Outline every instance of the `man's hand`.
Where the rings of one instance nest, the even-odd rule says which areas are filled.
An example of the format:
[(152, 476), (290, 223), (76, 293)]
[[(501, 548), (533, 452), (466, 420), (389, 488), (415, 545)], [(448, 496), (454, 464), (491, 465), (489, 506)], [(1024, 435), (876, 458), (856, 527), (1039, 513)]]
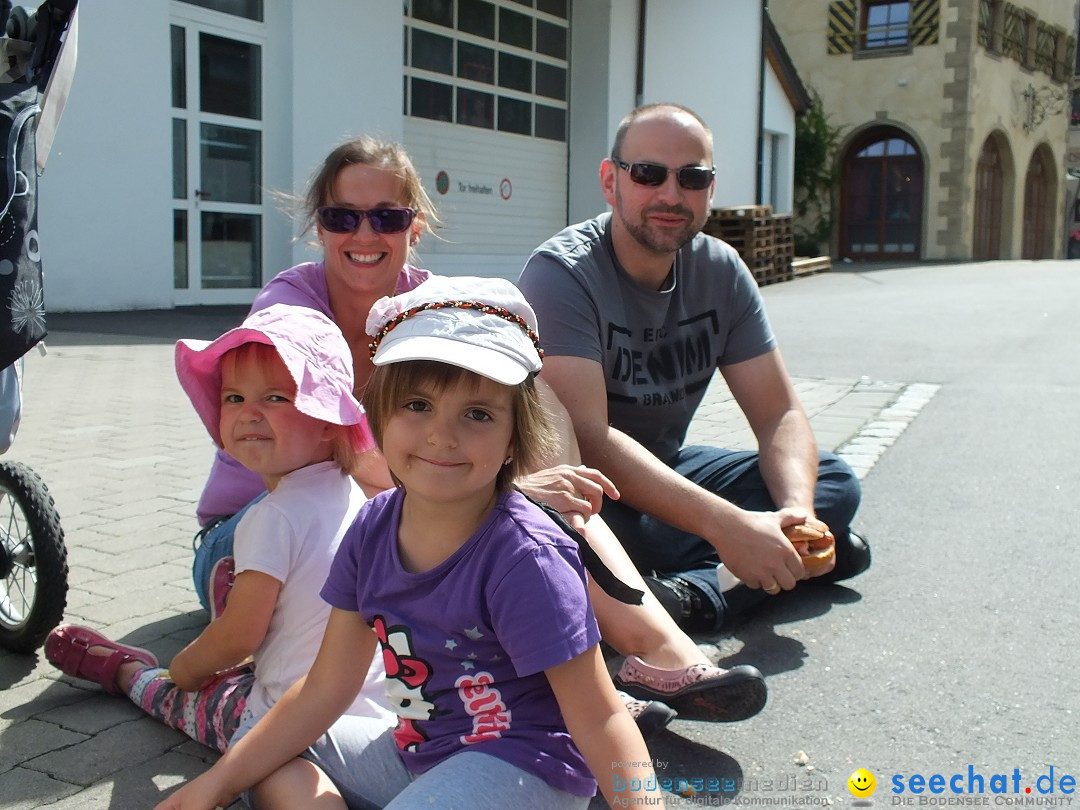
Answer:
[(619, 499), (619, 492), (613, 483), (598, 470), (584, 466), (562, 464), (521, 477), (514, 483), (526, 494), (534, 499), (549, 504), (563, 515), (577, 531), (582, 531), (588, 518), (600, 511), (604, 495), (613, 499)]
[(743, 512), (739, 525), (733, 529), (730, 535), (720, 540), (709, 540), (716, 546), (725, 566), (749, 587), (762, 589), (771, 594), (794, 588), (797, 582), (808, 577), (799, 555), (783, 532), (784, 527), (804, 523), (809, 516), (803, 509), (786, 508), (773, 512)]

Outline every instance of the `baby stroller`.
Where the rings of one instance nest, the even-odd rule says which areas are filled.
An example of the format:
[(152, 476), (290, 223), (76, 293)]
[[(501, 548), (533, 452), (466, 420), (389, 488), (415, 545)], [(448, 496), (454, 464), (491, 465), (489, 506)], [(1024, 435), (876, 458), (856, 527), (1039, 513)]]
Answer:
[[(21, 414), (20, 374), (24, 356), (46, 336), (36, 205), (37, 178), (44, 165), (73, 72), (75, 49), (63, 47), (75, 38), (75, 0), (48, 0), (34, 11), (0, 0), (0, 65), (0, 309), (0, 454), (5, 453), (13, 442)], [(62, 618), (66, 606), (68, 566), (64, 537), (53, 499), (41, 478), (23, 462), (0, 461), (0, 645), (14, 652), (33, 652)]]
[[(0, 645), (14, 652), (30, 653), (41, 645), (49, 632), (61, 621), (66, 604), (68, 567), (64, 535), (54, 502), (43, 480), (26, 464), (16, 461), (1, 461), (0, 466)], [(0, 432), (6, 439), (5, 452), (17, 429), (21, 399), (16, 366), (12, 365), (0, 372)]]

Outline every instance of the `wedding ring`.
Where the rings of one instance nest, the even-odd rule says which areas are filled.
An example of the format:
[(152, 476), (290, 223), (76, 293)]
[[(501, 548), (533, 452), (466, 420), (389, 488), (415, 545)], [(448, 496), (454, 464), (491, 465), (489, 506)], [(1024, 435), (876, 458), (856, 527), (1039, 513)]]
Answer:
[(770, 586), (762, 588), (766, 593), (770, 594), (774, 594), (780, 591), (782, 589), (778, 584), (774, 583)]

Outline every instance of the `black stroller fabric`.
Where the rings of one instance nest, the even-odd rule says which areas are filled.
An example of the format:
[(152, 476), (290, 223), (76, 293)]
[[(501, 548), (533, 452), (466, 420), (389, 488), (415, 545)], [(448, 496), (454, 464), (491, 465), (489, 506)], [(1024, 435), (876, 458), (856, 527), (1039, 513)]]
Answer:
[(0, 324), (0, 368), (11, 365), (46, 336), (42, 270), (37, 229), (37, 173), (33, 120), (40, 111), (37, 85), (0, 84), (0, 143), (4, 148), (3, 158), (2, 195), (0, 199)]
[(0, 3), (0, 16), (7, 36), (0, 38), (0, 53), (4, 58), (0, 83), (0, 266), (0, 369), (13, 364), (46, 336), (43, 278), (37, 220), (37, 197), (38, 175), (35, 139), (37, 117), (41, 111), (40, 100), (60, 49), (61, 39), (77, 0), (48, 0), (30, 14), (6, 1)]

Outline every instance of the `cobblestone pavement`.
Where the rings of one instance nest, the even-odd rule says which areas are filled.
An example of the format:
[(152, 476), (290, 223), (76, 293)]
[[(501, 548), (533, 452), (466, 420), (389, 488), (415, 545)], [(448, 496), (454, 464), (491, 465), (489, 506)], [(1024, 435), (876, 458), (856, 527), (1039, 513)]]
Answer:
[[(70, 583), (66, 620), (92, 625), (114, 638), (151, 649), (165, 662), (200, 631), (206, 621), (190, 585), (191, 540), (194, 529), (193, 508), (209, 465), (212, 444), (173, 376), (172, 345), (177, 337), (213, 337), (240, 320), (238, 309), (221, 308), (195, 311), (53, 316), (48, 356), (30, 355), (25, 368), (23, 422), (8, 459), (26, 462), (45, 479), (60, 512), (69, 555)], [(171, 787), (200, 773), (216, 755), (144, 716), (133, 704), (61, 675), (40, 656), (0, 654), (0, 808), (51, 807), (63, 810), (150, 808)], [(889, 380), (796, 378), (795, 383), (822, 446), (840, 450), (863, 477), (935, 392), (937, 387)], [(751, 448), (753, 436), (718, 376), (692, 428), (690, 440)]]

